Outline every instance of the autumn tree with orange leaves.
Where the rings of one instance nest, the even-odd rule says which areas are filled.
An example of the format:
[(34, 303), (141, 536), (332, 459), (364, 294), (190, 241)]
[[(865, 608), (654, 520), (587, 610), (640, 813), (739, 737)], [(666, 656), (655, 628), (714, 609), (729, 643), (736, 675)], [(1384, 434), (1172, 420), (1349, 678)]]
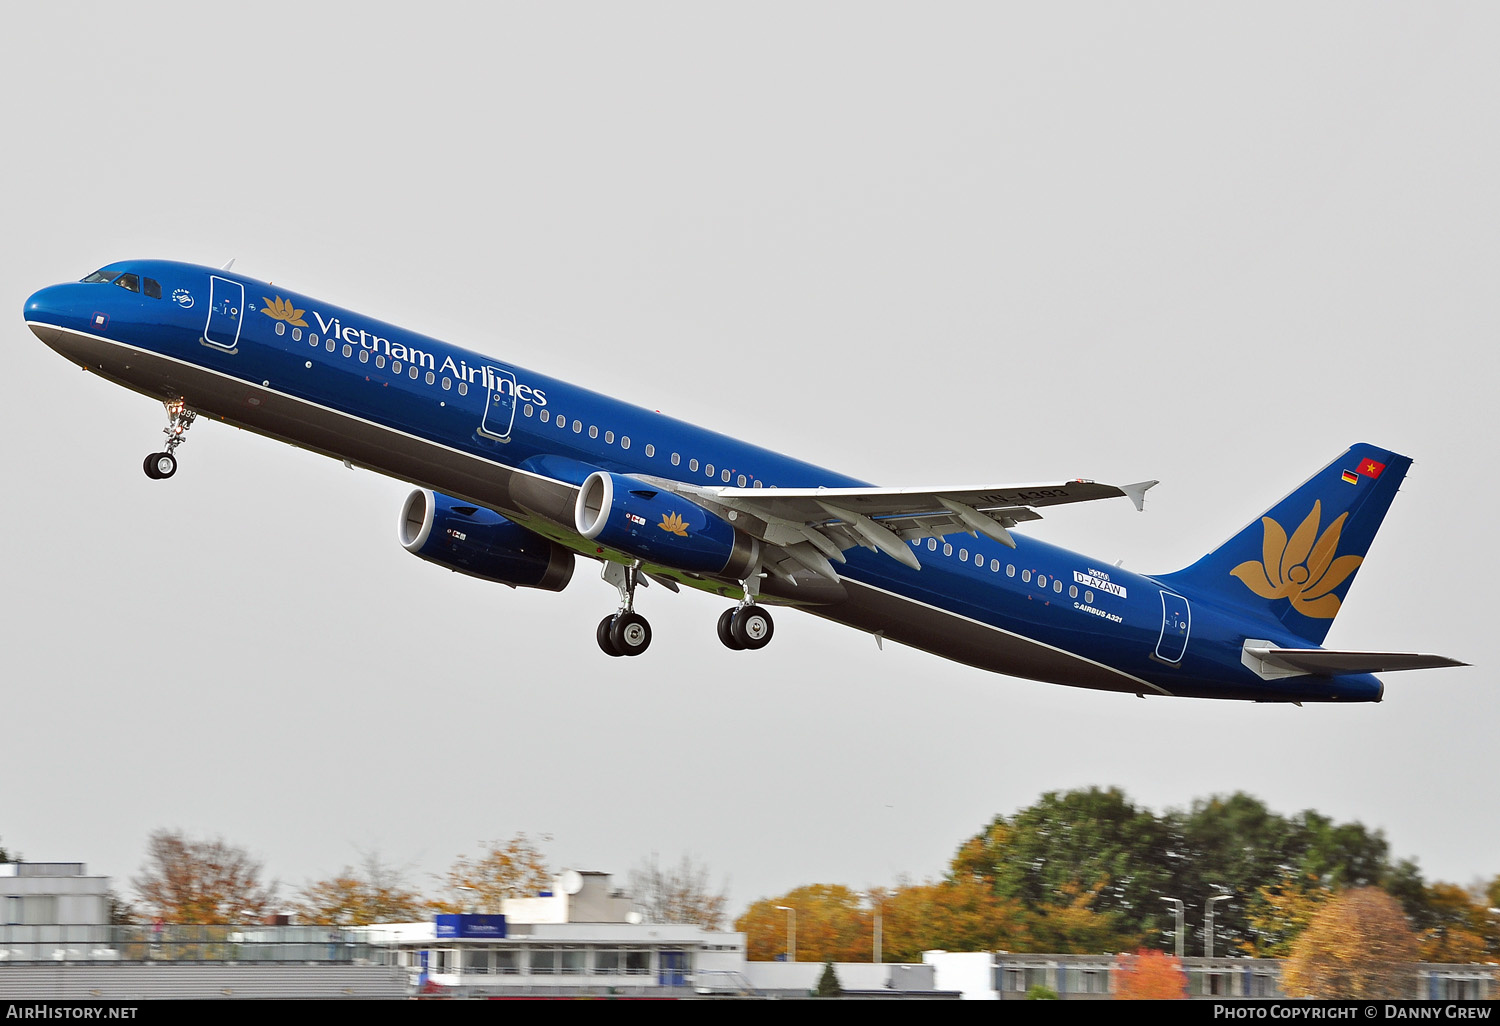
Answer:
[(1184, 999), (1187, 995), (1187, 978), (1179, 959), (1158, 950), (1142, 949), (1134, 955), (1123, 954), (1117, 957), (1113, 974), (1114, 998), (1124, 1000), (1151, 1000)]
[(820, 884), (800, 887), (778, 898), (763, 899), (751, 905), (735, 923), (735, 929), (746, 934), (748, 960), (770, 961), (787, 952), (790, 915), (778, 906), (795, 909), (795, 940), (797, 961), (824, 962), (871, 961), (873, 953), (873, 918), (858, 893), (845, 886)]
[(484, 845), (476, 858), (461, 853), (443, 878), (444, 893), (441, 899), (431, 904), (436, 912), (457, 913), (501, 914), (504, 899), (533, 896), (550, 886), (553, 875), (540, 848), (523, 832), (507, 840), (495, 840)]
[(148, 839), (146, 861), (141, 874), (133, 881), (147, 915), (171, 924), (245, 924), (263, 922), (274, 910), (276, 885), (261, 883), (262, 865), (241, 848), (221, 840), (194, 840), (177, 831), (157, 830)]
[(1413, 963), (1419, 959), (1419, 941), (1408, 924), (1399, 903), (1383, 890), (1371, 886), (1344, 891), (1327, 902), (1314, 917), (1308, 928), (1298, 937), (1282, 967), (1282, 990), (1291, 997), (1371, 1000), (1381, 998), (1401, 999), (1414, 997)]
[(402, 870), (385, 863), (376, 852), (364, 856), (360, 869), (346, 867), (333, 877), (311, 883), (299, 891), (292, 904), (292, 911), (300, 923), (313, 925), (360, 926), (376, 923), (409, 922), (425, 919), (430, 911), (428, 902), (407, 886)]
[(920, 962), (924, 950), (941, 949), (965, 951), (1008, 950), (1031, 950), (1027, 913), (1015, 899), (1000, 898), (986, 882), (965, 876), (956, 879), (898, 886), (894, 891), (872, 891), (872, 896), (879, 901), (882, 914), (882, 960), (892, 962)]

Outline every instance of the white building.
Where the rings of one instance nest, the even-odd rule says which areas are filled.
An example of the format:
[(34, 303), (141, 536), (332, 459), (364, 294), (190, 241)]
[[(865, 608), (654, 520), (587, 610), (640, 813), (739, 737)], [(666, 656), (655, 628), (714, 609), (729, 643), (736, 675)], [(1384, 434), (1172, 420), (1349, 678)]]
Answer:
[[(629, 897), (613, 889), (608, 874), (568, 872), (557, 878), (552, 891), (536, 897), (505, 900), (502, 916), (442, 916), (435, 922), (371, 926), (351, 929), (375, 956), (407, 970), (413, 988), (444, 989), (456, 996), (609, 994), (619, 996), (688, 997), (702, 995), (803, 996), (816, 987), (824, 969), (821, 963), (746, 962), (746, 936), (737, 932), (710, 931), (695, 925), (645, 923)], [(884, 964), (839, 964), (835, 968), (844, 989), (870, 996), (932, 996), (932, 967)]]
[(109, 925), (110, 921), (109, 878), (87, 875), (84, 863), (0, 863), (0, 961), (27, 961), (112, 958)]
[(458, 994), (515, 993), (600, 993), (653, 995), (693, 993), (705, 979), (730, 989), (744, 985), (735, 979), (744, 963), (744, 934), (710, 931), (694, 925), (644, 923), (629, 897), (612, 889), (609, 874), (568, 872), (557, 878), (552, 891), (535, 897), (506, 899), (502, 916), (441, 916), (434, 922), (368, 926), (350, 931), (410, 973), (414, 985), (455, 989)]

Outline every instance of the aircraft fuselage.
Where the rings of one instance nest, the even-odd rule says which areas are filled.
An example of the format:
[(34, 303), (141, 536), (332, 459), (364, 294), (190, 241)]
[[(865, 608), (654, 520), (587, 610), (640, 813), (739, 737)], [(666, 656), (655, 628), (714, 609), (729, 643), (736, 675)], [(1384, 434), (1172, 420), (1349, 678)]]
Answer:
[[(166, 261), (132, 261), (111, 266), (155, 283), (158, 297), (107, 282), (62, 284), (41, 290), (26, 303), (25, 319), (35, 334), (65, 358), (111, 381), (164, 402), (180, 400), (200, 414), (491, 509), (582, 556), (627, 563), (631, 554), (586, 540), (574, 526), (571, 510), (580, 485), (595, 470), (700, 488), (858, 488), (863, 482), (370, 317), (230, 272)], [(1288, 648), (1308, 647), (1277, 618), (1230, 607), (1216, 594), (1200, 595), (1016, 533), (1014, 549), (978, 534), (904, 540), (922, 561), (919, 570), (870, 548), (851, 548), (833, 580), (765, 581), (762, 597), (985, 670), (1057, 683), (1131, 693), (1276, 701), (1379, 701), (1383, 686), (1370, 674), (1265, 678), (1247, 666), (1242, 654), (1247, 637)], [(730, 599), (742, 596), (738, 581), (647, 563), (645, 570)]]

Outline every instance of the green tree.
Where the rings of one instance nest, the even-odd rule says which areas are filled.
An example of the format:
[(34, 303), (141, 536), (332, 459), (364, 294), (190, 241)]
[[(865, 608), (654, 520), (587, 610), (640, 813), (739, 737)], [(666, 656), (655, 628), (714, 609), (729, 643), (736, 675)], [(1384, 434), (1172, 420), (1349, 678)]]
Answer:
[(1292, 851), (1300, 851), (1299, 871), (1316, 875), (1328, 888), (1335, 889), (1372, 887), (1383, 883), (1391, 868), (1388, 859), (1388, 845), (1381, 831), (1371, 832), (1360, 823), (1335, 824), (1331, 819), (1308, 809), (1293, 819)]
[[(1184, 899), (1187, 923), (1192, 931), (1188, 950), (1202, 951), (1205, 900), (1215, 894), (1229, 897), (1214, 907), (1215, 952), (1264, 948), (1266, 941), (1251, 921), (1257, 918), (1263, 928), (1274, 918), (1275, 902), (1267, 902), (1262, 892), (1267, 888), (1279, 889), (1284, 897), (1291, 897), (1286, 881), (1296, 881), (1294, 889), (1302, 899), (1347, 888), (1382, 884), (1391, 871), (1385, 837), (1356, 822), (1338, 824), (1311, 809), (1288, 818), (1273, 812), (1255, 797), (1239, 793), (1196, 800), (1187, 811), (1167, 814), (1176, 843), (1175, 896)], [(1281, 927), (1296, 927), (1284, 939), (1289, 942), (1306, 922), (1282, 921)]]
[(813, 996), (818, 997), (842, 997), (843, 991), (838, 979), (832, 960), (826, 960), (820, 979)]
[(1415, 980), (1413, 965), (1419, 954), (1419, 943), (1396, 899), (1377, 887), (1347, 889), (1327, 902), (1316, 914), (1310, 926), (1296, 939), (1282, 969), (1282, 988), (1289, 996), (1328, 999), (1400, 999), (1412, 997)]
[(1239, 792), (1229, 795), (1195, 800), (1188, 810), (1167, 813), (1168, 829), (1174, 837), (1174, 890), (1169, 896), (1183, 899), (1187, 937), (1185, 950), (1194, 953), (1204, 951), (1205, 905), (1208, 898), (1224, 894), (1228, 899), (1214, 903), (1214, 952), (1225, 953), (1242, 948), (1252, 937), (1250, 919), (1257, 891), (1292, 870), (1299, 853), (1291, 850), (1292, 826), (1286, 818), (1269, 810), (1258, 798)]
[(1138, 808), (1118, 790), (1093, 788), (1062, 793), (1051, 792), (1007, 821), (997, 820), (964, 846), (955, 860), (955, 872), (983, 874), (989, 859), (997, 895), (1017, 900), (1040, 920), (1054, 919), (1069, 926), (1068, 934), (1078, 935), (1082, 912), (1108, 917), (1106, 933), (1131, 946), (1143, 935), (1159, 935), (1163, 905), (1159, 896), (1170, 893), (1175, 859), (1170, 831), (1149, 810)]
[(951, 864), (949, 880), (983, 881), (1024, 910), (1031, 951), (1122, 950), (1142, 943), (1165, 950), (1174, 943), (1172, 918), (1163, 897), (1183, 900), (1188, 950), (1202, 950), (1206, 900), (1218, 896), (1228, 899), (1215, 904), (1215, 951), (1284, 951), (1307, 922), (1312, 904), (1340, 888), (1380, 884), (1390, 872), (1386, 839), (1357, 822), (1340, 824), (1310, 809), (1289, 818), (1269, 810), (1261, 800), (1242, 793), (1196, 800), (1189, 809), (1157, 815), (1136, 805), (1117, 789), (1091, 789), (1049, 793), (1011, 817), (999, 816), (960, 846)]

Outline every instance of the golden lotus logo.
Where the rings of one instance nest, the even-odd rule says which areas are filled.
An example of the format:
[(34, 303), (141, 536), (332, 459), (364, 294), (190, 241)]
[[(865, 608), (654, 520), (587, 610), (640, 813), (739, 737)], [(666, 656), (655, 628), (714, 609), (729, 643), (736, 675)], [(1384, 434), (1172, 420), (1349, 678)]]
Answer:
[(307, 327), (306, 322), (303, 318), (305, 311), (301, 309), (295, 309), (289, 300), (284, 300), (279, 295), (274, 301), (262, 296), (265, 305), (261, 312), (275, 320), (284, 321), (294, 326), (301, 327)]
[(1312, 510), (1289, 538), (1281, 525), (1269, 517), (1264, 518), (1263, 561), (1246, 561), (1229, 572), (1256, 594), (1265, 599), (1289, 598), (1293, 609), (1310, 618), (1334, 618), (1340, 607), (1340, 599), (1331, 593), (1361, 565), (1363, 556), (1350, 555), (1334, 558), (1348, 513), (1341, 514), (1320, 536), (1321, 502), (1316, 500)]
[(661, 522), (658, 526), (663, 530), (680, 537), (688, 537), (687, 526), (682, 516), (677, 513), (663, 514)]

